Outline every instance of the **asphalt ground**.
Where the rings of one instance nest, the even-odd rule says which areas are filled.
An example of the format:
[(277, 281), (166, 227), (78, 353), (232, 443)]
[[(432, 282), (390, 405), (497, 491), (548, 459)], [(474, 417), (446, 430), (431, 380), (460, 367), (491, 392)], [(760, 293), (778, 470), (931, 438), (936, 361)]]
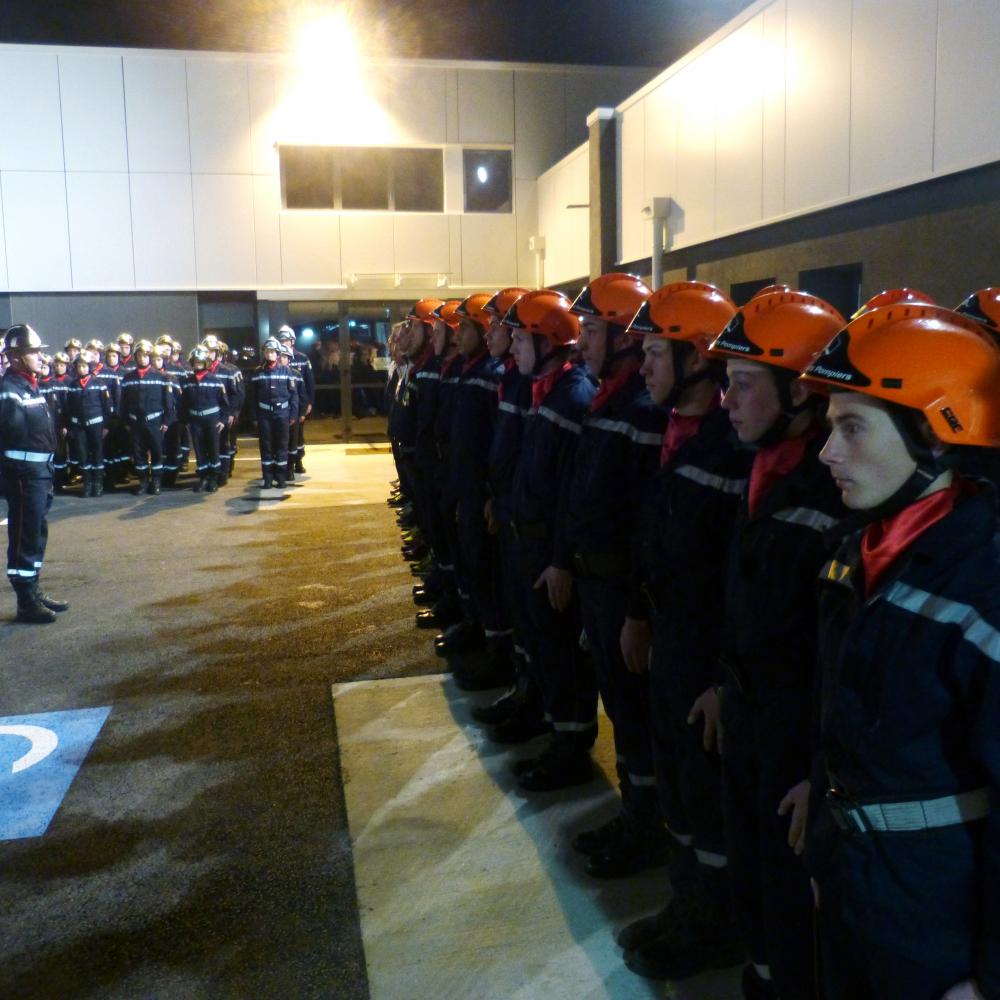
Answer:
[(330, 687), (333, 682), (438, 672), (427, 635), (412, 628), (411, 574), (400, 558), (393, 513), (384, 503), (392, 463), (363, 437), (358, 446), (314, 448), (305, 463), (314, 473), (294, 489), (261, 497), (255, 445), (244, 441), (233, 481), (214, 496), (173, 489), (154, 499), (116, 492), (93, 501), (59, 496), (52, 507), (45, 589), (73, 605), (52, 626), (13, 625), (14, 594), (0, 600), (0, 716), (111, 706), (111, 713), (44, 836), (0, 842), (0, 996), (8, 1000), (336, 997), (341, 1000), (368, 997)]

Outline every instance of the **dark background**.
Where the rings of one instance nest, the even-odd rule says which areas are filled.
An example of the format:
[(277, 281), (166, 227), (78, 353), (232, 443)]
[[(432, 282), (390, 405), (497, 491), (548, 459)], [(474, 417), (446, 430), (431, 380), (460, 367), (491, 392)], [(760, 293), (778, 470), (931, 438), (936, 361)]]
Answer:
[[(358, 22), (369, 27), (372, 52), (383, 56), (666, 67), (728, 21), (753, 0), (479, 0), (354, 0), (346, 5)], [(57, 0), (3, 0), (0, 4), (0, 42), (263, 52), (287, 51), (295, 45), (293, 23), (304, 5), (280, 0), (111, 0), (100, 2)], [(335, 4), (312, 4), (310, 10), (334, 9)]]

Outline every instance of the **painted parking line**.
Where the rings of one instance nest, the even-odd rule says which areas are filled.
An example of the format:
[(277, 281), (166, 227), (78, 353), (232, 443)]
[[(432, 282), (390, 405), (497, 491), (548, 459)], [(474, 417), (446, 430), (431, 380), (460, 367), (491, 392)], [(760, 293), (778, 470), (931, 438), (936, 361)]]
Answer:
[(18, 716), (0, 717), (0, 841), (41, 836), (46, 832), (81, 765), (111, 711), (111, 706)]

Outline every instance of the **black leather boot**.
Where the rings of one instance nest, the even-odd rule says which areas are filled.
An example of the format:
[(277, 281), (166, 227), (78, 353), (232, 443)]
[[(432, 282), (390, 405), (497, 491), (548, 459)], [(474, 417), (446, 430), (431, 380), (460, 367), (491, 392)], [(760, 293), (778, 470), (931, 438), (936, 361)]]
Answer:
[(141, 495), (145, 490), (147, 479), (147, 472), (143, 471), (136, 471), (137, 482), (131, 491), (134, 495)]
[(68, 602), (55, 599), (44, 593), (41, 586), (40, 577), (36, 577), (34, 588), (34, 592), (39, 602), (50, 611), (57, 613), (68, 611), (70, 606)]
[(28, 624), (47, 624), (56, 621), (56, 615), (41, 602), (37, 593), (34, 580), (14, 578), (12, 582), (17, 598), (16, 622)]
[(160, 495), (161, 491), (161, 473), (153, 473), (149, 481), (147, 488), (147, 493), (150, 495)]

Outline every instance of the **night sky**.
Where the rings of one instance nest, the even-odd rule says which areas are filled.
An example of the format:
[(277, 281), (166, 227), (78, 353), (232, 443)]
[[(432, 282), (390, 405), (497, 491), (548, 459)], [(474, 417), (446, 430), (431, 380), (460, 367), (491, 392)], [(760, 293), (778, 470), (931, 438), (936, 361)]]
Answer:
[[(384, 56), (666, 67), (753, 2), (749, 0), (460, 0), (353, 0), (348, 4), (358, 19), (369, 27), (374, 44), (368, 47)], [(0, 0), (0, 42), (71, 44), (75, 45), (269, 52), (289, 50), (293, 17), (304, 5), (296, 0), (76, 0)], [(312, 3), (309, 8), (318, 11), (335, 4)]]

